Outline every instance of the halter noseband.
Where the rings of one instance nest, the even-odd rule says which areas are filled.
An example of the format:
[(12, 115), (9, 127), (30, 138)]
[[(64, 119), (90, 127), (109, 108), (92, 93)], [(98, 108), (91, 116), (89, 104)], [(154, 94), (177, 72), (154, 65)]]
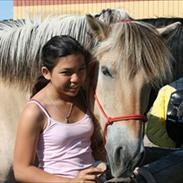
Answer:
[(106, 121), (103, 132), (103, 142), (105, 145), (106, 141), (106, 137), (105, 139), (106, 135), (107, 128), (110, 124), (111, 125), (115, 122), (126, 120), (140, 120), (144, 122), (148, 121), (147, 120), (147, 117), (145, 115), (137, 114), (131, 114), (127, 115), (119, 116), (114, 117), (108, 116), (104, 110), (104, 109), (101, 104), (101, 103), (98, 98), (96, 94), (94, 94), (94, 97), (97, 103), (99, 109), (102, 113), (106, 119)]

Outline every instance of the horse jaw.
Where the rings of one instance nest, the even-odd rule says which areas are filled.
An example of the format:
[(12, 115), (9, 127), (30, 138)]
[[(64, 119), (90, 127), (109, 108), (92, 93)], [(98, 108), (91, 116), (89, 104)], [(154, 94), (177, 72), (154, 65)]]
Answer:
[(121, 124), (126, 122), (124, 120), (122, 123), (120, 122), (114, 124), (110, 126), (108, 126), (108, 131), (106, 138), (106, 144), (105, 146), (111, 170), (112, 176), (116, 178), (123, 177), (128, 177), (132, 175), (134, 169), (139, 163), (142, 159), (144, 154), (144, 147), (142, 137), (143, 139), (143, 134), (141, 134), (139, 138), (135, 138), (128, 130), (127, 126)]

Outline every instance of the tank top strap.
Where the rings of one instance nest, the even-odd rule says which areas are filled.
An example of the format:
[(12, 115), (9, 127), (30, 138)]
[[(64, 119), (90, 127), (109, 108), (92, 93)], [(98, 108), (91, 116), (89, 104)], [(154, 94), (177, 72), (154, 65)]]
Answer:
[(35, 103), (47, 117), (49, 120), (50, 116), (48, 112), (45, 108), (39, 101), (35, 99), (31, 99), (28, 103)]

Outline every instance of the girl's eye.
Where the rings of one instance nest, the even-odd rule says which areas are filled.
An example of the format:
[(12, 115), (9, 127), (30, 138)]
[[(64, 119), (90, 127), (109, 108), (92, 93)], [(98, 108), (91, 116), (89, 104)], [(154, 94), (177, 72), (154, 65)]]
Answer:
[(60, 73), (66, 76), (68, 76), (72, 75), (72, 72), (71, 71), (63, 71)]
[(106, 76), (108, 76), (112, 78), (112, 75), (109, 70), (106, 66), (102, 66), (101, 69), (102, 73)]

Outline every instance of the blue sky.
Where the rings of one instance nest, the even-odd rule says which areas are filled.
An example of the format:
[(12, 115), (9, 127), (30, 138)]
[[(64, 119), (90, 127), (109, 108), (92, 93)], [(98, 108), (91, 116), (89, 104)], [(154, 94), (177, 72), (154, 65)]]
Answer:
[(0, 0), (0, 20), (9, 19), (13, 18), (13, 0)]

